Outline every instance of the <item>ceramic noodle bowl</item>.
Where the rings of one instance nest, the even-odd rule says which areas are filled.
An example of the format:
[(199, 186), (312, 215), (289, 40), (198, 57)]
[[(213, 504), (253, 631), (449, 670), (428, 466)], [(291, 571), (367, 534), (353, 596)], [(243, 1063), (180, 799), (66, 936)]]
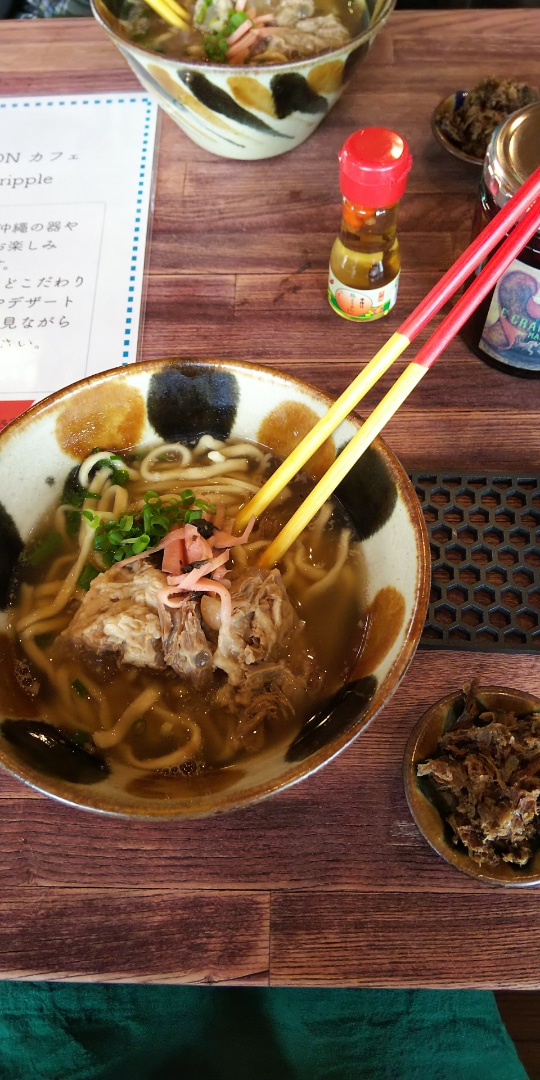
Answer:
[[(105, 768), (56, 738), (41, 729), (48, 676), (43, 691), (21, 684), (18, 651), (9, 635), (10, 585), (19, 557), (35, 528), (62, 500), (66, 479), (96, 447), (118, 452), (170, 442), (194, 445), (204, 432), (220, 440), (251, 440), (284, 458), (328, 407), (331, 401), (315, 388), (270, 369), (233, 361), (168, 359), (107, 371), (67, 388), (36, 405), (0, 433), (0, 761), (7, 770), (40, 791), (79, 806), (115, 814), (162, 818), (200, 816), (237, 807), (276, 793), (314, 772), (359, 735), (395, 691), (416, 649), (425, 619), (430, 579), (430, 561), (424, 520), (413, 488), (404, 470), (382, 440), (377, 439), (339, 487), (338, 497), (354, 529), (356, 557), (350, 567), (349, 588), (362, 597), (361, 612), (348, 629), (344, 646), (350, 650), (350, 661), (340, 667), (335, 687), (293, 729), (259, 752), (242, 753), (225, 767), (145, 772), (109, 757)], [(359, 427), (357, 420), (347, 420), (317, 453), (308, 469), (312, 477), (322, 475)], [(324, 626), (330, 626), (337, 592), (327, 592)], [(102, 693), (111, 705), (115, 672), (110, 685), (104, 681)], [(28, 729), (30, 741), (15, 737)], [(35, 670), (38, 685), (43, 675)]]
[(253, 160), (277, 156), (295, 148), (314, 131), (338, 99), (357, 65), (366, 55), (373, 40), (394, 8), (396, 0), (366, 0), (364, 25), (362, 31), (342, 46), (308, 59), (263, 66), (250, 65), (236, 66), (198, 61), (172, 59), (130, 40), (118, 16), (126, 0), (91, 0), (94, 14), (113, 40), (144, 87), (157, 98), (160, 105), (194, 142), (213, 153), (227, 158)]

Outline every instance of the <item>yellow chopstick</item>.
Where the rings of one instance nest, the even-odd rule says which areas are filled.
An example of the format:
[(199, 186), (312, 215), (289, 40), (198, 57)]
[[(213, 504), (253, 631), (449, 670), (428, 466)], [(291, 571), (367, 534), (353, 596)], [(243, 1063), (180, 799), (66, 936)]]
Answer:
[(342, 422), (408, 346), (410, 342), (409, 338), (396, 331), (387, 341), (334, 403), (268, 479), (263, 486), (244, 507), (240, 509), (235, 522), (235, 529), (243, 530), (252, 516), (259, 516), (338, 426)]
[(274, 540), (263, 552), (257, 564), (262, 567), (272, 567), (278, 562), (319, 510), (330, 497), (339, 484), (429, 369), (412, 362), (402, 373), (385, 396), (346, 446)]
[(334, 491), (339, 484), (440, 355), (466, 320), (490, 291), (507, 268), (540, 226), (540, 168), (536, 171), (537, 199), (528, 209), (475, 279), (420, 350), (413, 362), (409, 364), (311, 492), (272, 543), (264, 551), (258, 562), (259, 566), (270, 567), (278, 562)]
[(174, 0), (145, 0), (159, 16), (170, 24), (178, 28), (190, 30), (189, 14), (183, 7)]
[(238, 513), (234, 527), (241, 532), (252, 516), (259, 516), (337, 427), (356, 406), (384, 373), (409, 345), (432, 318), (485, 260), (495, 247), (501, 242), (534, 200), (540, 196), (540, 167), (538, 167), (493, 219), (471, 243), (372, 359), (257, 493)]

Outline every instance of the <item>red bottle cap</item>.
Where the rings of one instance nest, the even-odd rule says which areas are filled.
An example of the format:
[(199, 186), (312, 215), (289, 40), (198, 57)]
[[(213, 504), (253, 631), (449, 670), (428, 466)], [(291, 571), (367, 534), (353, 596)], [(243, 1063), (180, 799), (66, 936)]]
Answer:
[(359, 206), (381, 208), (390, 206), (399, 201), (405, 190), (408, 173), (412, 165), (412, 157), (404, 138), (389, 129), (378, 127), (366, 127), (355, 132), (348, 138), (338, 156), (340, 164), (340, 188), (343, 195), (352, 203)]

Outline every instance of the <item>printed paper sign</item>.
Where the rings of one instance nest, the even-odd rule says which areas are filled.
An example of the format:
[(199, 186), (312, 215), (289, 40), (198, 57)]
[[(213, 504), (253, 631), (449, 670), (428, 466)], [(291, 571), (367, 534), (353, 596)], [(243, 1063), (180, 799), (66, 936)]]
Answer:
[(157, 124), (157, 106), (143, 93), (38, 98), (0, 98), (0, 423), (2, 427), (33, 401), (93, 373), (136, 360), (142, 304), (145, 255), (153, 181), (153, 165)]

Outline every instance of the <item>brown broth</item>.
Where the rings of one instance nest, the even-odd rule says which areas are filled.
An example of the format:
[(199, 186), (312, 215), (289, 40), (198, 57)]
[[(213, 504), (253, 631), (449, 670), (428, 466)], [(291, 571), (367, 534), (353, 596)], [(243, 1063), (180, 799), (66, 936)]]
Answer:
[[(125, 0), (111, 8), (117, 16), (119, 26), (128, 40), (137, 45), (171, 59), (213, 62), (204, 56), (203, 35), (194, 22), (189, 30), (178, 29), (169, 25), (147, 5), (136, 0)], [(367, 7), (359, 0), (315, 0), (314, 17), (333, 14), (353, 38), (369, 27), (370, 18)], [(257, 16), (274, 12), (278, 5), (277, 0), (252, 0)], [(195, 7), (195, 0), (183, 0), (182, 5), (191, 17)], [(257, 63), (255, 56), (252, 62)]]
[[(295, 634), (282, 655), (294, 670), (300, 652), (312, 658), (312, 667), (306, 690), (296, 695), (294, 716), (265, 719), (259, 747), (239, 748), (234, 740), (237, 718), (220, 704), (216, 695), (228, 679), (223, 671), (215, 673), (211, 686), (201, 691), (186, 684), (169, 668), (163, 675), (151, 669), (119, 668), (111, 654), (90, 663), (83, 655), (59, 659), (57, 638), (61, 630), (36, 639), (46, 662), (68, 669), (67, 684), (73, 691), (73, 717), (53, 684), (33, 662), (31, 656), (29, 662), (42, 686), (35, 702), (41, 718), (56, 726), (91, 733), (101, 727), (96, 701), (84, 699), (73, 687), (94, 685), (105, 692), (113, 723), (145, 687), (161, 682), (161, 699), (133, 724), (126, 740), (135, 758), (158, 758), (173, 752), (179, 744), (179, 732), (163, 732), (163, 709), (201, 727), (202, 745), (193, 764), (160, 772), (187, 776), (191, 770), (227, 766), (260, 749), (266, 751), (291, 741), (307, 718), (342, 685), (355, 660), (361, 636), (362, 613), (365, 609), (361, 548), (355, 542), (334, 584), (319, 595), (310, 596), (309, 586), (315, 583), (297, 575), (286, 591), (304, 626)], [(330, 521), (320, 530), (313, 526), (302, 534), (309, 567), (332, 567), (343, 529), (352, 527), (343, 509), (336, 502)], [(270, 509), (260, 521), (266, 539), (276, 536), (314, 483), (302, 475), (289, 486), (290, 495), (278, 508)], [(57, 559), (69, 553), (75, 562), (78, 545), (69, 540), (58, 555), (38, 571), (30, 574), (33, 585), (45, 584), (58, 576)], [(54, 520), (49, 514), (32, 539), (31, 545), (48, 533)], [(11, 634), (23, 611), (19, 604), (12, 609)], [(122, 747), (106, 751), (106, 757), (122, 759)], [(232, 556), (232, 576), (242, 569)], [(74, 613), (77, 605), (72, 601), (68, 613)], [(183, 481), (178, 490), (191, 485)], [(276, 467), (272, 458), (268, 471)], [(257, 551), (249, 562), (255, 564)], [(70, 567), (63, 565), (64, 577)], [(253, 468), (246, 475), (253, 479)]]

